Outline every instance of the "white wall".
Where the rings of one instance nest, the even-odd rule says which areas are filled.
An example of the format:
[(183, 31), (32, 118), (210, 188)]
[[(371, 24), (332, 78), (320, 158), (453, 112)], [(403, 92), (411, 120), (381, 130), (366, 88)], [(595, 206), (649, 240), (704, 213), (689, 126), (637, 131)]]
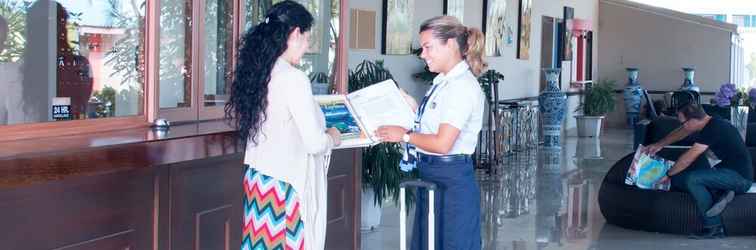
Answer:
[(680, 0), (631, 0), (631, 1), (665, 8), (678, 10), (686, 13), (697, 14), (736, 14), (753, 15), (756, 11), (756, 1), (748, 0), (718, 0), (714, 1), (710, 0), (685, 0), (683, 5)]
[[(637, 67), (640, 71), (639, 79), (643, 87), (649, 90), (671, 91), (679, 88), (683, 81), (682, 67), (692, 66), (696, 68), (695, 82), (705, 92), (715, 92), (722, 83), (730, 82), (730, 58), (731, 34), (736, 30), (735, 26), (696, 16), (621, 0), (601, 0), (600, 7), (599, 25), (598, 62), (598, 74), (605, 78), (617, 80), (617, 89), (623, 88), (627, 82), (626, 67)], [(621, 96), (617, 96), (617, 107), (614, 113), (609, 116), (609, 126), (624, 126), (624, 105)]]
[[(511, 47), (506, 47), (502, 56), (487, 58), (490, 68), (502, 72), (505, 76), (504, 82), (500, 84), (500, 99), (511, 99), (537, 96), (539, 88), (541, 44), (541, 22), (542, 16), (563, 18), (563, 7), (567, 6), (575, 8), (575, 17), (593, 21), (593, 27), (598, 27), (598, 0), (533, 0), (533, 6), (530, 60), (516, 60), (516, 39)], [(359, 9), (376, 11), (376, 50), (360, 50), (350, 49), (348, 53), (348, 62), (350, 70), (365, 59), (371, 60), (382, 59), (397, 81), (400, 86), (416, 97), (420, 97), (427, 91), (428, 86), (413, 79), (412, 74), (421, 71), (424, 65), (415, 55), (402, 56), (380, 55), (382, 1), (374, 0), (349, 0), (349, 9)], [(419, 24), (426, 19), (442, 14), (443, 0), (415, 0), (415, 29), (419, 28)], [(464, 24), (471, 27), (481, 28), (482, 22), (482, 0), (467, 0), (465, 4)], [(516, 36), (518, 0), (507, 0), (507, 19), (512, 25)], [(597, 51), (598, 37), (594, 36), (593, 62), (597, 61)], [(574, 120), (569, 115), (567, 128), (574, 128)], [(574, 110), (575, 101), (571, 101), (570, 111)], [(594, 65), (594, 78), (598, 77), (596, 67)], [(594, 28), (594, 35), (599, 33)], [(345, 33), (349, 37), (348, 28)]]

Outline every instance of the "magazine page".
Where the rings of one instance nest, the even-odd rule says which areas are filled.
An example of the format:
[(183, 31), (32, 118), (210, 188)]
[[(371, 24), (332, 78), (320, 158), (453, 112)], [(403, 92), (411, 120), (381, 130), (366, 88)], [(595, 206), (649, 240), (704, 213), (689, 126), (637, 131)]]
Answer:
[(394, 81), (390, 79), (382, 82), (377, 83), (354, 92), (347, 95), (349, 103), (362, 123), (368, 135), (375, 141), (379, 140), (373, 133), (379, 127), (385, 125), (396, 125), (408, 129), (413, 126), (415, 115), (414, 111), (404, 98), (400, 92)]
[(316, 95), (315, 99), (319, 105), (325, 116), (326, 123), (326, 127), (330, 128), (333, 127), (337, 128), (341, 134), (341, 144), (334, 148), (349, 148), (370, 146), (376, 143), (367, 136), (364, 128), (354, 114), (344, 95)]
[(625, 184), (630, 185), (634, 185), (640, 188), (645, 189), (668, 190), (670, 189), (670, 181), (667, 177), (666, 181), (662, 181), (666, 175), (667, 172), (675, 163), (657, 156), (653, 156), (643, 153), (644, 147), (640, 145), (635, 154), (630, 167), (629, 167), (625, 181)]

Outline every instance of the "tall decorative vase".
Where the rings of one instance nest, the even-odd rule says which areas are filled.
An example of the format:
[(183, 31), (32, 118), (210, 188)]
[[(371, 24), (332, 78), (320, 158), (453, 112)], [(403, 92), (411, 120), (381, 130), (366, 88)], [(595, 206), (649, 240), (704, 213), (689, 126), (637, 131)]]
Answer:
[(684, 73), (684, 80), (683, 84), (680, 89), (681, 90), (688, 90), (698, 92), (700, 92), (700, 88), (696, 85), (694, 81), (695, 69), (686, 67), (687, 68), (682, 68), (682, 69)]
[(743, 140), (745, 140), (746, 133), (748, 124), (749, 108), (748, 106), (730, 106), (730, 121), (736, 128), (739, 132)]
[(640, 109), (642, 96), (642, 90), (643, 90), (638, 81), (638, 68), (627, 68), (628, 76), (628, 82), (623, 94), (624, 100), (627, 119), (627, 124), (631, 127), (629, 128), (634, 128), (635, 124), (638, 122), (639, 118)]
[(560, 147), (561, 125), (565, 115), (566, 109), (566, 97), (565, 93), (561, 91), (557, 84), (561, 70), (557, 68), (549, 68), (543, 69), (547, 82), (547, 87), (539, 96), (539, 108), (543, 118), (542, 122), (544, 141), (544, 147)]

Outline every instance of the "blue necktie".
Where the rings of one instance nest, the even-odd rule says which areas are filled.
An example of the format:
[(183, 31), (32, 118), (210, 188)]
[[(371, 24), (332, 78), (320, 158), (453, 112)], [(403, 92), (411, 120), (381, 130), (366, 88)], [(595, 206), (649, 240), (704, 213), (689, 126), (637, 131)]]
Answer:
[[(409, 143), (405, 143), (405, 150), (402, 158), (399, 165), (402, 171), (409, 172), (416, 168), (417, 158), (417, 153), (415, 145)], [(429, 93), (423, 99), (419, 106), (418, 111), (416, 118), (414, 122), (414, 126), (412, 129), (413, 132), (420, 132), (420, 122), (423, 114), (425, 110), (426, 105), (430, 98), (433, 94), (437, 87), (442, 84), (434, 84)]]

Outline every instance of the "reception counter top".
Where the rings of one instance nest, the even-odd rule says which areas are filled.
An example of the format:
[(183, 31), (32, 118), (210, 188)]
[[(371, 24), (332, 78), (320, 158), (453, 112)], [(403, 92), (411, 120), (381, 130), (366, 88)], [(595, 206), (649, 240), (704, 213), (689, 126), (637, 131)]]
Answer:
[[(0, 235), (0, 245), (8, 249), (224, 249), (238, 249), (241, 239), (243, 147), (236, 138), (235, 131), (221, 121), (177, 125), (164, 132), (143, 128), (80, 135), (17, 141), (0, 142), (0, 216), (5, 234)], [(359, 218), (361, 151), (357, 149), (334, 150), (329, 172), (328, 221), (327, 249), (359, 249)]]
[(213, 121), (175, 126), (164, 132), (155, 131), (149, 127), (90, 134), (5, 142), (0, 142), (0, 188), (15, 187), (55, 180), (62, 180), (69, 177), (85, 175), (94, 175), (201, 159), (218, 156), (234, 154), (243, 152), (243, 147), (235, 139), (233, 130), (223, 122)]

